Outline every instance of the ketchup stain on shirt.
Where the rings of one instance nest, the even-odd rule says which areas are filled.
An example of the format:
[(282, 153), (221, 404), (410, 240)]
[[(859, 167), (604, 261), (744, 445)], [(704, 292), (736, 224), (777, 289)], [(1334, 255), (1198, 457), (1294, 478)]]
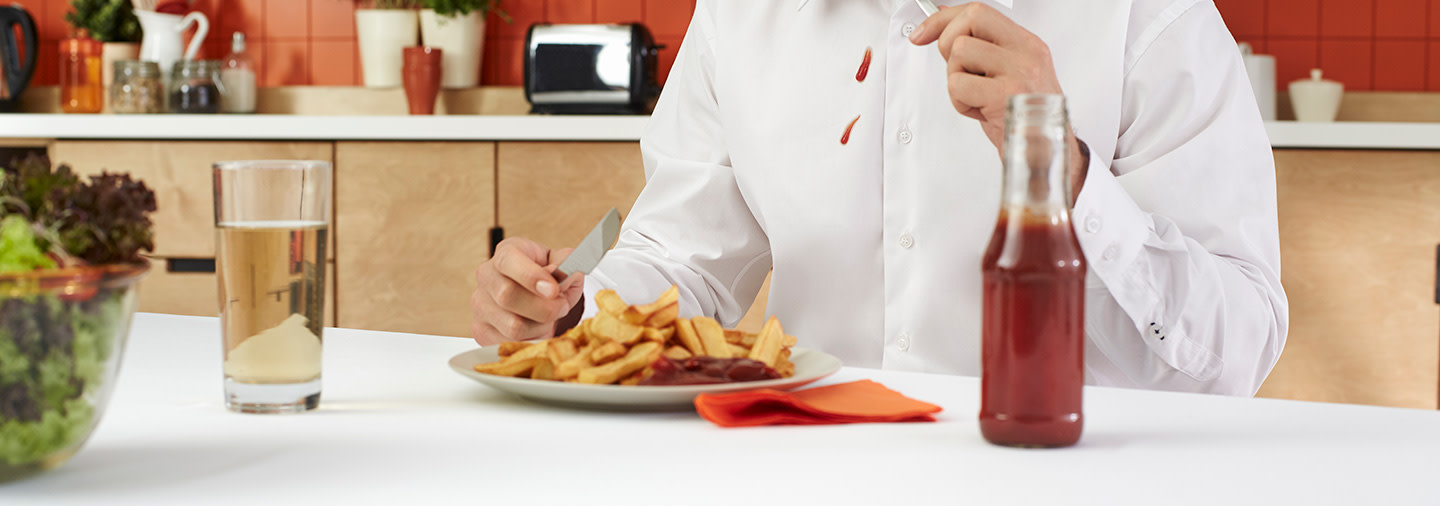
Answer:
[(868, 46), (865, 50), (862, 61), (857, 72), (856, 77), (857, 82), (863, 82), (867, 76), (872, 58), (872, 50)]
[(852, 130), (853, 128), (860, 118), (858, 114), (846, 127), (842, 136), (840, 139), (840, 143), (843, 145), (847, 144)]

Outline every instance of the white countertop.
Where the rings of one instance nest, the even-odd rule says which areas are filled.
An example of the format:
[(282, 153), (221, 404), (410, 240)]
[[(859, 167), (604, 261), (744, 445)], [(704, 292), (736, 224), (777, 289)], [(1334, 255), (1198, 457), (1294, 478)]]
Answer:
[(0, 138), (119, 139), (234, 140), (418, 140), (453, 141), (637, 141), (649, 116), (590, 116), (502, 115), (406, 116), (303, 116), (281, 115), (80, 115), (54, 114), (0, 114)]
[[(0, 114), (0, 138), (243, 140), (336, 140), (543, 141), (638, 141), (649, 116), (545, 116), (541, 115), (367, 116), (211, 115), (77, 115), (55, 114)], [(1273, 147), (1279, 148), (1417, 149), (1440, 150), (1440, 123), (1387, 123), (1371, 122), (1303, 123), (1284, 121), (1265, 124)]]
[(73, 460), (52, 473), (0, 487), (0, 504), (164, 505), (169, 504), (912, 504), (924, 502), (1003, 504), (1440, 504), (1435, 472), (1440, 468), (1440, 412), (1087, 387), (1085, 433), (1078, 447), (1055, 450), (1023, 450), (988, 446), (977, 431), (978, 381), (972, 378), (847, 368), (823, 383), (872, 378), (912, 397), (943, 405), (939, 423), (889, 424), (722, 429), (690, 413), (646, 414), (568, 410), (520, 401), (455, 374), (445, 365), (450, 356), (475, 347), (469, 340), (392, 333), (326, 329), (323, 403), (317, 412), (287, 416), (233, 414), (222, 408), (219, 326), (216, 319), (143, 314), (136, 319), (114, 400), (91, 441)]

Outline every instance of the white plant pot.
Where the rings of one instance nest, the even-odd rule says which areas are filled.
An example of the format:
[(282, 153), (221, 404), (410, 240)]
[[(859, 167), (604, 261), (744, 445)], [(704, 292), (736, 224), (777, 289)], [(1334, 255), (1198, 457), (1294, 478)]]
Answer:
[(484, 18), (476, 11), (459, 17), (439, 16), (431, 9), (420, 10), (420, 23), (422, 38), (425, 45), (439, 48), (442, 52), (442, 77), (441, 84), (443, 88), (467, 88), (477, 86), (479, 81), (485, 30)]
[(357, 33), (364, 83), (366, 87), (387, 88), (400, 87), (402, 82), (403, 47), (416, 45), (418, 38), (417, 16), (415, 11), (406, 9), (359, 9), (355, 12)]

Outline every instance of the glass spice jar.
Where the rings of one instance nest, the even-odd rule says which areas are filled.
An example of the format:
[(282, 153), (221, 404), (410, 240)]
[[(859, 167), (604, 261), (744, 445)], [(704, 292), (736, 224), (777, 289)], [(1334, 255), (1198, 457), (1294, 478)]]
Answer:
[(189, 114), (211, 114), (220, 112), (221, 104), (221, 92), (219, 74), (220, 62), (213, 60), (182, 60), (175, 63), (171, 78), (169, 94), (169, 109), (170, 113)]
[(165, 92), (161, 73), (158, 63), (149, 61), (121, 60), (114, 63), (114, 79), (111, 89), (111, 111), (118, 114), (151, 114), (164, 112)]
[(101, 81), (101, 43), (90, 37), (82, 30), (74, 37), (60, 42), (60, 55), (59, 78), (61, 89), (61, 102), (62, 110), (67, 113), (100, 113), (103, 106), (103, 85)]

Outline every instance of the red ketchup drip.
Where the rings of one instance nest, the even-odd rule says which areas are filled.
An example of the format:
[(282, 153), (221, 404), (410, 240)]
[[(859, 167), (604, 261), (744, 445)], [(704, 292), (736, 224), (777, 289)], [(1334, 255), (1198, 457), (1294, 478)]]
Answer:
[(852, 130), (856, 123), (861, 118), (857, 114), (857, 117), (848, 124), (841, 138), (840, 137), (840, 142), (842, 145), (847, 144)]
[(862, 61), (856, 75), (857, 82), (863, 82), (867, 76), (872, 57), (872, 50), (868, 46), (865, 50)]

